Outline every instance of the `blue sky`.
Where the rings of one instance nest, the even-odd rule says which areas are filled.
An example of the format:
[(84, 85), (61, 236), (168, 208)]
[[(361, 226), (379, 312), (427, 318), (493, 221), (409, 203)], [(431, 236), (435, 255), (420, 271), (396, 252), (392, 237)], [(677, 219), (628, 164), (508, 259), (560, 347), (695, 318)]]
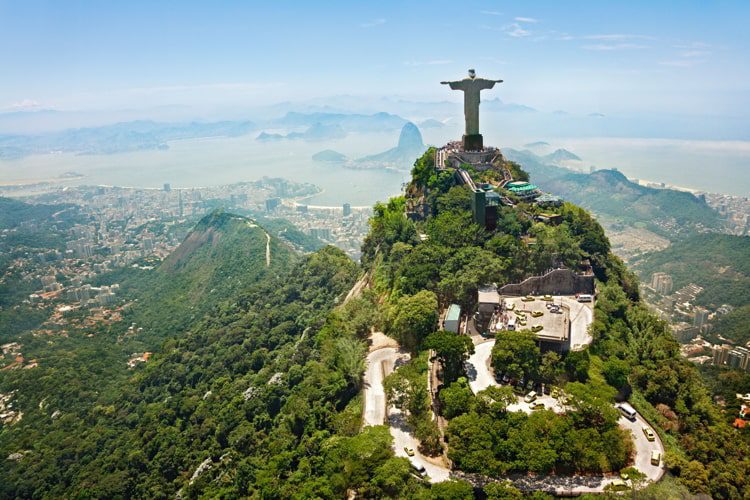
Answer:
[(41, 109), (121, 109), (173, 105), (204, 106), (249, 105), (343, 94), (370, 96), (397, 96), (422, 100), (459, 99), (437, 83), (441, 80), (462, 77), (468, 67), (475, 67), (480, 75), (506, 80), (495, 96), (549, 111), (560, 109), (576, 113), (658, 113), (747, 117), (750, 112), (750, 2), (665, 1), (503, 2), (474, 1), (402, 2), (292, 2), (152, 2), (0, 1), (0, 110)]

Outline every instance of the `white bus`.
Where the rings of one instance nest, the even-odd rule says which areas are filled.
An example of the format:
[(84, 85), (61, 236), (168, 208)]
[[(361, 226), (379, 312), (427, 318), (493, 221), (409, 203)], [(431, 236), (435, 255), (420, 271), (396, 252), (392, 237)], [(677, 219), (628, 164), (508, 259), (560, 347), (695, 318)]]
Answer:
[(589, 294), (580, 294), (577, 299), (580, 302), (592, 302), (593, 300), (593, 295)]
[(617, 405), (617, 407), (623, 415), (627, 418), (632, 421), (636, 420), (637, 413), (633, 407), (627, 402), (624, 402)]

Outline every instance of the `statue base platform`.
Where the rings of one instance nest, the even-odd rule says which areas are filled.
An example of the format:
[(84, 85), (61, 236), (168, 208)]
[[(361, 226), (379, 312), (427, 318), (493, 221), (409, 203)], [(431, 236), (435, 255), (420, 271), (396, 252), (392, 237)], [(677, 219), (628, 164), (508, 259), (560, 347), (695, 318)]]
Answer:
[(483, 151), (483, 136), (480, 134), (473, 134), (471, 135), (463, 135), (462, 144), (464, 151)]

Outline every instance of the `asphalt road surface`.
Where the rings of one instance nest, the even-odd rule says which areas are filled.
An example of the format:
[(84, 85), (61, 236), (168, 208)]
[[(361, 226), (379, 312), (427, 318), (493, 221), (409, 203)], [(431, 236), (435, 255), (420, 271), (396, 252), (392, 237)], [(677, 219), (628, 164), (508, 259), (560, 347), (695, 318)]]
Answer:
[[(664, 472), (663, 463), (664, 447), (655, 431), (656, 437), (655, 441), (650, 442), (643, 431), (643, 427), (652, 427), (638, 414), (635, 423), (622, 416), (618, 421), (620, 427), (629, 430), (633, 434), (635, 453), (634, 466), (646, 475), (648, 479), (655, 482), (661, 479)], [(496, 382), (493, 371), (490, 367), (491, 354), (495, 341), (489, 340), (475, 344), (475, 352), (469, 359), (466, 366), (470, 387), (475, 394), (488, 387), (501, 385)], [(601, 492), (606, 485), (610, 483), (611, 479), (604, 478), (601, 483), (596, 485), (572, 484), (560, 488), (559, 492), (574, 492), (578, 493), (595, 492)], [(557, 400), (548, 395), (538, 397), (534, 403), (544, 403), (547, 409), (551, 409), (557, 413), (561, 413), (566, 410)], [(524, 402), (522, 397), (518, 397), (518, 402), (508, 406), (508, 411), (523, 411), (531, 414), (531, 405)], [(651, 454), (653, 450), (657, 450), (661, 453), (662, 461), (659, 465), (651, 465)], [(592, 310), (588, 307), (576, 309), (579, 315), (585, 315)]]
[[(406, 457), (415, 465), (420, 465), (424, 466), (431, 482), (441, 482), (449, 479), (450, 469), (436, 464), (418, 452), (418, 441), (411, 433), (401, 412), (394, 407), (389, 408), (386, 416), (386, 400), (383, 385), (383, 379), (390, 373), (399, 362), (407, 360), (409, 356), (392, 347), (386, 347), (371, 352), (367, 358), (367, 367), (365, 373), (365, 389), (364, 399), (365, 403), (364, 418), (365, 425), (384, 425), (387, 416), (390, 432), (394, 439), (394, 448), (396, 456)], [(414, 450), (414, 456), (409, 457), (405, 449)]]

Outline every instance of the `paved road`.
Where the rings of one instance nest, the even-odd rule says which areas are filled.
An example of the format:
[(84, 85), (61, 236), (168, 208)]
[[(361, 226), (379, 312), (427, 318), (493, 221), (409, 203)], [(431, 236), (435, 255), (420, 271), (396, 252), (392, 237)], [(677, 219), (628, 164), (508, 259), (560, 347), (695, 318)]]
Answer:
[(495, 344), (495, 339), (485, 341), (475, 340), (474, 353), (470, 356), (466, 365), (466, 369), (470, 387), (475, 394), (488, 387), (500, 385), (495, 380), (494, 376), (489, 366), (492, 348)]
[[(391, 373), (395, 366), (400, 362), (408, 360), (409, 356), (393, 347), (386, 347), (371, 352), (367, 358), (367, 367), (365, 372), (364, 411), (364, 426), (375, 425), (384, 425), (386, 418), (386, 398), (382, 382), (384, 377)], [(418, 441), (409, 431), (402, 413), (394, 407), (388, 409), (387, 416), (390, 432), (394, 439), (394, 449), (396, 456), (407, 457), (414, 465), (424, 465), (431, 482), (438, 482), (449, 480), (450, 470), (446, 467), (434, 463), (434, 460), (423, 456), (418, 450)], [(409, 458), (404, 448), (414, 450), (414, 456)]]
[[(655, 482), (660, 480), (664, 473), (663, 463), (664, 452), (664, 448), (658, 434), (655, 433), (656, 437), (655, 441), (649, 442), (643, 431), (643, 427), (652, 428), (639, 414), (635, 422), (631, 421), (622, 416), (619, 421), (620, 427), (630, 430), (634, 437), (635, 450), (636, 454), (634, 466), (639, 470), (647, 475), (648, 479)], [(657, 450), (661, 453), (662, 461), (660, 465), (652, 465), (650, 461), (652, 450)]]
[(383, 379), (392, 371), (395, 364), (400, 357), (398, 349), (391, 347), (386, 347), (370, 353), (367, 358), (367, 365), (364, 380), (364, 422), (365, 426), (372, 425), (382, 425), (385, 423), (386, 411), (386, 399), (383, 384)]
[(560, 301), (569, 308), (569, 316), (571, 323), (570, 338), (571, 349), (575, 351), (580, 350), (591, 343), (593, 339), (588, 330), (589, 326), (593, 321), (593, 303), (584, 303), (578, 302), (574, 297), (555, 297), (555, 303)]
[[(639, 414), (635, 423), (622, 416), (618, 421), (620, 427), (629, 430), (633, 434), (635, 449), (635, 455), (634, 466), (646, 475), (648, 479), (655, 482), (661, 479), (664, 473), (663, 462), (657, 466), (650, 463), (652, 449), (659, 450), (663, 459), (664, 453), (664, 448), (657, 434), (655, 442), (649, 442), (643, 432), (643, 427), (651, 427)], [(475, 352), (469, 359), (466, 366), (470, 388), (476, 393), (491, 386), (498, 386), (490, 366), (491, 351), (495, 340), (483, 341), (475, 337)], [(557, 478), (549, 478), (552, 483), (560, 482), (565, 484), (553, 488), (559, 493), (592, 493), (601, 492), (605, 486), (611, 482), (612, 478), (600, 478), (595, 483), (588, 480), (575, 481), (571, 478)], [(538, 397), (534, 403), (544, 403), (547, 408), (559, 413), (565, 412), (565, 408), (555, 399), (548, 395)], [(531, 413), (530, 405), (524, 402), (522, 398), (518, 396), (518, 401), (508, 407), (508, 411), (522, 411), (526, 413)], [(579, 309), (582, 315), (591, 308)]]
[[(407, 426), (403, 414), (396, 408), (390, 407), (388, 417), (390, 432), (394, 439), (395, 456), (406, 457), (414, 464), (424, 466), (430, 481), (434, 483), (445, 481), (450, 478), (450, 471), (447, 467), (434, 463), (434, 460), (429, 459), (421, 454), (418, 449), (418, 441), (411, 433)], [(409, 457), (404, 448), (408, 448), (414, 451), (414, 457)]]

